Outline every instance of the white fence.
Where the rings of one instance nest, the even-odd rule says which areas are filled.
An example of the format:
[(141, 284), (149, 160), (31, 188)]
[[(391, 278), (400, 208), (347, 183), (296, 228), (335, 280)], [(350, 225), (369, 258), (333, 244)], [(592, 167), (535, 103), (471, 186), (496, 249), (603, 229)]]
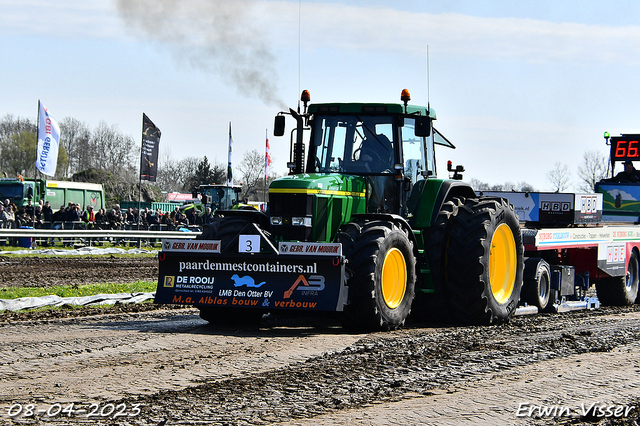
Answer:
[(144, 240), (147, 244), (159, 242), (163, 239), (194, 239), (202, 233), (199, 231), (192, 231), (186, 232), (180, 231), (132, 230), (91, 230), (73, 229), (65, 230), (43, 229), (20, 229), (0, 229), (0, 244), (6, 244), (11, 243), (13, 239), (17, 239), (16, 244), (22, 247), (30, 247), (32, 240), (39, 246), (54, 239), (60, 240), (66, 245), (91, 245), (105, 241), (123, 243), (140, 243)]

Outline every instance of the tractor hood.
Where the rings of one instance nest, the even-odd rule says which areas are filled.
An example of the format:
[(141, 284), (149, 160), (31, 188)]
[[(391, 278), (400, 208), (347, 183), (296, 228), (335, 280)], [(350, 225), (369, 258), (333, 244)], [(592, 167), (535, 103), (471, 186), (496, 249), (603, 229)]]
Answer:
[(269, 189), (269, 210), (271, 218), (272, 232), (277, 239), (287, 241), (303, 241), (330, 242), (341, 225), (349, 222), (354, 214), (364, 213), (366, 206), (366, 186), (364, 177), (338, 174), (299, 174), (285, 177), (272, 182)]
[(269, 194), (280, 193), (295, 193), (363, 197), (365, 196), (365, 178), (358, 176), (335, 174), (298, 174), (300, 175), (287, 176), (273, 181), (269, 188)]

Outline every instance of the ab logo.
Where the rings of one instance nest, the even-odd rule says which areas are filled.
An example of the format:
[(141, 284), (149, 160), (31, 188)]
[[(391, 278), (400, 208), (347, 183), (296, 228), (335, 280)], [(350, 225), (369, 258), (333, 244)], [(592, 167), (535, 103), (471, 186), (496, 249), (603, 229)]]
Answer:
[(299, 290), (321, 291), (325, 289), (325, 277), (318, 275), (310, 275), (309, 280), (305, 279), (304, 275), (300, 275), (293, 285), (288, 290), (284, 292), (284, 298), (286, 299), (291, 298), (294, 290), (298, 289), (299, 284), (302, 283), (304, 287)]
[(175, 281), (175, 276), (165, 276), (164, 285), (164, 287), (174, 287)]

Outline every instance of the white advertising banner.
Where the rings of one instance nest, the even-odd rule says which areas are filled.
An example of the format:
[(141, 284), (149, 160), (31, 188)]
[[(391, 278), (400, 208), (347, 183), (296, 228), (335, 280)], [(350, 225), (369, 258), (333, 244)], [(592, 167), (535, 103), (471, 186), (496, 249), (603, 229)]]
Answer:
[(39, 104), (39, 124), (36, 165), (37, 169), (44, 174), (51, 176), (55, 175), (57, 162), (60, 132), (58, 125), (41, 102)]

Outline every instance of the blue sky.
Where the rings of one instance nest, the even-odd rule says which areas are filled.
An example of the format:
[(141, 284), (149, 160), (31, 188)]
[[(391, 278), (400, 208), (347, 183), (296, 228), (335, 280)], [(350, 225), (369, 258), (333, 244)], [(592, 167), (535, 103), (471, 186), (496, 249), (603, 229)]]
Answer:
[[(552, 189), (546, 177), (557, 161), (568, 166), (578, 187), (577, 170), (587, 149), (608, 153), (602, 134), (640, 133), (638, 64), (640, 57), (640, 1), (546, 1), (526, 2), (486, 1), (339, 1), (83, 0), (0, 0), (0, 117), (7, 113), (35, 120), (39, 98), (58, 121), (71, 116), (93, 127), (104, 120), (140, 142), (142, 112), (146, 113), (162, 131), (161, 151), (175, 158), (206, 155), (210, 160), (226, 163), (229, 121), (233, 124), (234, 162), (239, 162), (244, 151), (264, 148), (265, 129), (271, 134), (274, 115), (284, 107), (295, 107), (301, 89), (309, 89), (313, 102), (360, 101), (398, 102), (402, 88), (410, 89), (415, 104), (431, 103), (439, 115), (435, 126), (457, 146), (456, 150), (442, 149), (437, 153), (441, 178), (447, 160), (466, 166), (465, 179), (475, 178), (489, 183), (528, 182), (541, 191)], [(288, 154), (288, 139), (270, 137), (274, 170), (284, 175)], [(427, 93), (426, 46), (430, 45), (430, 89)]]

